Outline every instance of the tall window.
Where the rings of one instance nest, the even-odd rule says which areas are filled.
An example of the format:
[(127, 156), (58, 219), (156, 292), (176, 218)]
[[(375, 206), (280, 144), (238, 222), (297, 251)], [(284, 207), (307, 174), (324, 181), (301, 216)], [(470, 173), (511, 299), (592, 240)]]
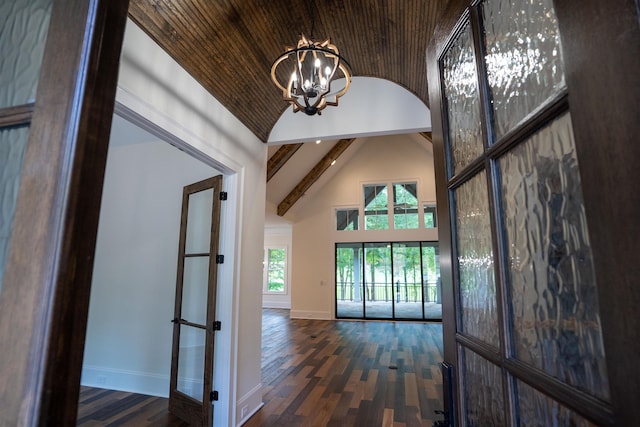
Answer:
[(394, 229), (414, 229), (419, 227), (418, 203), (417, 192), (417, 185), (416, 181), (411, 183), (393, 183), (394, 223)]
[(265, 293), (286, 293), (287, 285), (286, 287), (287, 277), (286, 273), (287, 269), (287, 252), (286, 247), (279, 247), (275, 248), (266, 248), (265, 253), (265, 258), (264, 263), (265, 267), (264, 276), (264, 285), (263, 289)]
[(365, 230), (380, 230), (389, 228), (388, 211), (388, 198), (387, 185), (381, 185), (376, 184), (372, 185), (364, 185), (364, 208)]

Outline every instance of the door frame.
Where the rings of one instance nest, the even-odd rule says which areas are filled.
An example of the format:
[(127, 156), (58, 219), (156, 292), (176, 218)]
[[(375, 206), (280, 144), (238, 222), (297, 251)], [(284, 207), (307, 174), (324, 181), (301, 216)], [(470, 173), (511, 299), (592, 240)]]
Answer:
[[(637, 161), (640, 157), (640, 146), (637, 142), (640, 131), (639, 111), (640, 85), (636, 72), (640, 67), (640, 18), (637, 3), (632, 0), (624, 0), (605, 5), (596, 0), (585, 0), (578, 9), (571, 0), (554, 0), (562, 42), (566, 71), (566, 78), (586, 213), (597, 281), (601, 321), (606, 354), (614, 422), (618, 425), (633, 425), (640, 416), (640, 406), (636, 403), (640, 392), (640, 370), (637, 361), (640, 356), (640, 317), (635, 314), (640, 300), (640, 289), (637, 285), (640, 270), (636, 256), (640, 251), (640, 197), (635, 190), (640, 177)], [(471, 1), (451, 0), (441, 16), (427, 52), (427, 68), (432, 119), (437, 201), (439, 206), (449, 206), (443, 132), (444, 109), (440, 98), (441, 86), (438, 59), (451, 33)], [(438, 209), (443, 306), (444, 362), (456, 366), (456, 315), (453, 288), (453, 270), (454, 266), (450, 214), (448, 209)], [(460, 406), (453, 393), (453, 403), (445, 395), (445, 404), (454, 415)]]

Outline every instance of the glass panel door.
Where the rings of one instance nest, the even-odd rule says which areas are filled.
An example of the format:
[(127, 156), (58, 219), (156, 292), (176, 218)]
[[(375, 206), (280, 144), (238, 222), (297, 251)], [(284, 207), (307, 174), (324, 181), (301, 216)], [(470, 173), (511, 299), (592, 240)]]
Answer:
[(336, 275), (335, 282), (336, 318), (414, 320), (442, 320), (442, 310), (438, 242), (381, 242), (376, 243), (336, 243)]
[(455, 351), (445, 350), (445, 357), (457, 367), (457, 408), (450, 407), (449, 416), (463, 425), (572, 425), (607, 424), (610, 419), (609, 389), (596, 283), (565, 80), (562, 49), (552, 0), (487, 0), (470, 3), (445, 41), (437, 48), (441, 103), (445, 106), (442, 121), (444, 169), (439, 178), (446, 183), (451, 235), (442, 236), (453, 255), (449, 274), (453, 284), (452, 309), (447, 319), (456, 325), (445, 329), (445, 343), (454, 343)]
[(222, 177), (218, 176), (185, 187), (183, 192), (182, 211), (175, 304), (171, 383), (169, 406), (170, 411), (189, 423), (195, 425), (210, 426), (212, 421), (212, 405), (211, 398), (213, 379), (213, 362), (215, 323), (215, 311), (217, 287), (217, 267), (216, 256), (218, 251), (220, 207), (219, 196), (222, 184)]

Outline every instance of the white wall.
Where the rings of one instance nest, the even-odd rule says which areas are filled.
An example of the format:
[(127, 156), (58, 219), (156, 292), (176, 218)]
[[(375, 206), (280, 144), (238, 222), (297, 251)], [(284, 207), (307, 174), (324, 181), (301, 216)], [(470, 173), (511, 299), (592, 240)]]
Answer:
[(359, 76), (353, 77), (348, 92), (340, 98), (338, 107), (328, 106), (320, 115), (308, 116), (302, 112), (294, 113), (291, 107), (286, 109), (272, 128), (268, 140), (269, 144), (275, 145), (295, 142), (312, 141), (317, 139), (328, 140), (355, 137), (361, 138), (376, 135), (403, 134), (431, 130), (431, 121), (429, 109), (417, 96), (401, 86), (388, 80), (370, 77)]
[[(121, 114), (213, 165), (224, 173), (229, 198), (222, 213), (221, 247), (225, 254), (225, 265), (218, 270), (223, 284), (219, 289), (219, 317), (223, 324), (223, 330), (216, 337), (216, 383), (224, 385), (214, 412), (214, 425), (237, 425), (262, 406), (260, 365), (261, 331), (261, 292), (265, 202), (266, 146), (135, 25), (129, 20), (126, 30), (117, 92), (118, 110)], [(155, 303), (148, 300), (137, 309), (145, 311)], [(153, 335), (158, 324), (144, 332)], [(135, 370), (138, 366), (129, 366), (124, 370)], [(137, 345), (147, 346), (145, 340)]]
[(286, 247), (287, 251), (287, 270), (286, 274), (287, 288), (285, 294), (263, 294), (263, 308), (274, 308), (291, 309), (291, 269), (293, 253), (292, 242), (292, 229), (291, 225), (281, 225), (277, 226), (265, 226), (264, 247)]
[(418, 197), (420, 202), (436, 202), (432, 148), (416, 138), (423, 138), (415, 135), (394, 135), (368, 138), (359, 142), (358, 150), (341, 170), (306, 202), (292, 209), (297, 221), (293, 224), (294, 261), (292, 271), (291, 317), (331, 319), (335, 317), (335, 283), (334, 248), (336, 242), (403, 241), (438, 240), (436, 229), (367, 231), (335, 232), (335, 207), (362, 206), (362, 186), (366, 183), (379, 183), (414, 180), (418, 182)]

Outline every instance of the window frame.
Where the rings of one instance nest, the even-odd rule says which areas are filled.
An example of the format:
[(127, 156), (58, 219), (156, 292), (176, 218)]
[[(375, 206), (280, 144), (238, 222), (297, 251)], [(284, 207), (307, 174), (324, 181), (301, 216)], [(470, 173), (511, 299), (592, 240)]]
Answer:
[[(263, 280), (262, 289), (263, 295), (288, 295), (288, 278), (289, 256), (288, 245), (268, 245), (264, 247), (263, 260)], [(285, 250), (283, 273), (284, 286), (282, 291), (271, 291), (268, 286), (269, 282), (269, 270), (270, 250)]]

